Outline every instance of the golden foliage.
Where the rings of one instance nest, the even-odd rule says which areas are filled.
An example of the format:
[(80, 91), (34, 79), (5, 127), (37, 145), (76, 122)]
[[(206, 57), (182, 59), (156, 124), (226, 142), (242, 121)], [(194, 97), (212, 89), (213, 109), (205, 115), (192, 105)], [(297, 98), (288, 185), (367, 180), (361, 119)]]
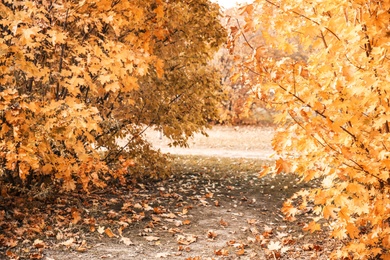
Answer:
[[(163, 1), (110, 1), (38, 1), (0, 1), (0, 151), (1, 177), (12, 184), (24, 186), (41, 185), (44, 180), (50, 179), (59, 184), (66, 190), (73, 190), (79, 185), (86, 191), (91, 184), (103, 188), (112, 177), (122, 179), (125, 174), (143, 169), (145, 173), (156, 177), (164, 173), (165, 166), (154, 163), (158, 155), (142, 137), (142, 132), (149, 127), (164, 128), (164, 132), (177, 144), (185, 145), (187, 138), (197, 131), (202, 131), (215, 116), (217, 98), (215, 94), (219, 87), (217, 72), (207, 69), (207, 61), (223, 42), (225, 33), (218, 20), (219, 13), (217, 6), (206, 1), (172, 1), (168, 4)], [(117, 139), (127, 139), (126, 143), (119, 145)], [(153, 170), (149, 163), (157, 167)]]
[[(390, 252), (388, 240), (390, 233), (390, 170), (389, 166), (390, 133), (389, 60), (389, 37), (390, 1), (355, 1), (257, 0), (254, 4), (241, 8), (250, 20), (238, 34), (247, 31), (260, 31), (266, 43), (250, 42), (252, 53), (244, 59), (243, 74), (253, 76), (260, 85), (258, 92), (268, 97), (271, 89), (276, 94), (269, 99), (269, 104), (280, 112), (277, 119), (281, 126), (273, 142), (274, 149), (278, 152), (283, 160), (276, 164), (276, 171), (286, 170), (287, 161), (289, 170), (301, 176), (302, 180), (308, 181), (314, 179), (322, 180), (322, 187), (303, 194), (305, 207), (308, 201), (315, 204), (315, 212), (327, 220), (331, 236), (343, 240), (344, 246), (331, 254), (334, 259), (348, 258), (361, 259), (378, 258), (386, 259)], [(276, 59), (263, 52), (266, 47), (276, 49), (285, 55)], [(307, 230), (315, 231), (319, 229), (319, 222), (312, 222), (307, 226)], [(294, 211), (290, 202), (285, 212), (291, 215)]]

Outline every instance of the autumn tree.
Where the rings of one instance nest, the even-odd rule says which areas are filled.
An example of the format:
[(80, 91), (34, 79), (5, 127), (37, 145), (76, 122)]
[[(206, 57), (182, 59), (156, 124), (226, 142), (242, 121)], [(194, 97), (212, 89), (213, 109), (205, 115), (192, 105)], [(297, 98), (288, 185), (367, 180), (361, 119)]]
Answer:
[[(280, 126), (273, 141), (274, 148), (280, 156), (273, 168), (263, 170), (263, 174), (272, 171), (276, 173), (291, 172), (299, 175), (302, 181), (320, 180), (321, 187), (299, 192), (290, 200), (285, 203), (283, 210), (289, 220), (306, 208), (311, 207), (317, 216), (305, 229), (314, 232), (321, 229), (329, 230), (331, 236), (342, 241), (342, 247), (333, 252), (332, 259), (390, 259), (390, 253), (390, 172), (390, 131), (389, 68), (389, 35), (390, 1), (353, 1), (259, 0), (242, 8), (248, 17), (246, 26), (239, 33), (261, 31), (266, 43), (250, 42), (253, 52), (246, 58), (242, 73), (256, 77), (259, 84), (258, 93), (280, 112), (276, 119)], [(269, 46), (286, 54), (281, 59), (268, 58), (266, 51)], [(300, 51), (302, 58), (290, 56)], [(269, 89), (275, 90), (275, 96), (269, 96)]]
[[(244, 35), (239, 31), (245, 27), (245, 14), (236, 8), (232, 8), (224, 11), (223, 16), (222, 23), (225, 27), (232, 38), (225, 46), (218, 51), (212, 63), (221, 71), (222, 77), (222, 82), (227, 98), (222, 101), (220, 111), (221, 116), (220, 123), (237, 125), (242, 124), (267, 124), (272, 123), (272, 111), (263, 100), (257, 98), (256, 77), (250, 74), (242, 74), (241, 71), (245, 63), (244, 58), (252, 54), (252, 47), (249, 42), (265, 43), (263, 37), (260, 31), (246, 31)], [(268, 47), (267, 52), (267, 57), (279, 57), (278, 51)]]
[[(64, 190), (73, 190), (79, 185), (86, 191), (91, 184), (103, 188), (110, 179), (124, 180), (125, 174), (140, 172), (157, 176), (164, 173), (155, 166), (153, 172), (150, 167), (158, 165), (157, 154), (141, 135), (147, 127), (163, 128), (164, 133), (176, 144), (185, 145), (187, 138), (197, 131), (203, 131), (216, 114), (215, 105), (218, 99), (219, 81), (217, 73), (208, 67), (208, 61), (224, 40), (225, 32), (218, 19), (219, 14), (218, 7), (207, 0), (193, 1), (187, 0), (179, 1), (143, 0), (127, 1), (123, 0), (83, 1), (4, 1), (0, 2), (0, 125), (0, 149), (1, 179), (11, 185), (30, 188), (34, 186), (39, 188), (44, 183), (59, 183)], [(125, 138), (125, 143), (117, 141)]]

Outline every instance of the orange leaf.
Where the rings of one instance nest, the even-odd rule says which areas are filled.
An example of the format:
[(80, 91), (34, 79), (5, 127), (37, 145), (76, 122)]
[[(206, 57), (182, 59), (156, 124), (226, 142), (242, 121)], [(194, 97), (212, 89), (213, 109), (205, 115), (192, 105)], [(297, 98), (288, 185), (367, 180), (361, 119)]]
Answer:
[(275, 163), (275, 167), (277, 175), (278, 174), (283, 172), (286, 173), (290, 173), (291, 171), (291, 167), (290, 163), (286, 161), (281, 158), (279, 158)]
[(191, 221), (187, 219), (182, 222), (184, 226), (185, 225), (189, 225), (191, 222)]
[(81, 216), (77, 209), (73, 208), (71, 210), (72, 214), (71, 212), (73, 220), (72, 221), (73, 224), (77, 224), (81, 219)]
[(110, 228), (106, 228), (108, 229), (104, 229), (106, 230), (104, 231), (107, 236), (111, 238), (113, 237), (117, 237), (116, 236), (112, 231)]
[(229, 255), (229, 251), (226, 249), (219, 249), (221, 250), (216, 250), (214, 251), (215, 255), (220, 256), (227, 256)]
[(158, 78), (162, 78), (164, 74), (164, 61), (160, 59), (157, 59), (156, 64), (155, 62), (156, 73), (157, 71), (157, 76)]
[(312, 221), (303, 228), (304, 231), (311, 231), (309, 232), (314, 233), (316, 231), (321, 231), (321, 227), (320, 224), (319, 224), (314, 221)]
[(240, 256), (245, 254), (245, 250), (243, 249), (241, 249), (237, 251), (236, 254), (236, 255)]
[(359, 234), (360, 233), (359, 229), (356, 227), (357, 226), (351, 223), (348, 223), (346, 227), (347, 233), (351, 239), (354, 239), (359, 237)]

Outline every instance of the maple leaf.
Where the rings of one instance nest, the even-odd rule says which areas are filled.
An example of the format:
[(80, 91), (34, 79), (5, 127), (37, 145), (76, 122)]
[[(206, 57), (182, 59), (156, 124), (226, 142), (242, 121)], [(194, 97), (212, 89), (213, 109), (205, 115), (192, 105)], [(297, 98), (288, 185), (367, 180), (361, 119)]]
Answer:
[(66, 43), (67, 37), (67, 35), (63, 32), (61, 32), (53, 30), (49, 30), (47, 34), (51, 36), (51, 42), (53, 45), (54, 46), (57, 44), (62, 44)]
[(272, 251), (274, 250), (277, 251), (281, 249), (282, 248), (282, 244), (281, 246), (280, 242), (276, 241), (278, 242), (271, 241), (268, 245), (267, 248)]
[(215, 255), (220, 256), (227, 256), (229, 255), (229, 251), (226, 249), (218, 249), (220, 250), (215, 250), (214, 253)]
[(26, 41), (27, 42), (29, 43), (32, 39), (32, 36), (35, 36), (40, 30), (41, 32), (41, 29), (37, 27), (31, 27), (33, 28), (28, 28), (22, 29), (22, 34)]
[(178, 235), (177, 239), (177, 243), (183, 245), (188, 245), (193, 243), (197, 241), (197, 236), (193, 235), (184, 236), (182, 235)]
[(346, 226), (346, 231), (348, 235), (351, 239), (354, 239), (359, 237), (360, 231), (356, 226), (356, 225), (352, 223), (348, 223)]
[(307, 231), (311, 231), (309, 232), (314, 233), (316, 231), (321, 231), (321, 225), (315, 222), (316, 221), (312, 221), (304, 227), (303, 230)]
[(323, 211), (323, 215), (325, 219), (334, 218), (338, 217), (337, 216), (335, 212), (336, 207), (331, 205), (326, 205), (325, 207), (324, 205)]

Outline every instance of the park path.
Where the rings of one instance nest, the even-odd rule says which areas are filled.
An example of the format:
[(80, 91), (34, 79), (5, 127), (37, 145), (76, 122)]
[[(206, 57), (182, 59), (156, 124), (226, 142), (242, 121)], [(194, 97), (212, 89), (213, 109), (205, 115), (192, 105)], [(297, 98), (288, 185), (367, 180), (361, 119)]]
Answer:
[(197, 134), (192, 138), (190, 139), (188, 148), (176, 147), (170, 147), (169, 144), (170, 140), (164, 135), (161, 140), (159, 132), (151, 130), (147, 130), (145, 133), (146, 138), (151, 142), (154, 148), (159, 149), (164, 153), (167, 153), (181, 155), (197, 155), (221, 157), (240, 158), (256, 158), (264, 160), (271, 160), (274, 156), (274, 152), (271, 145), (271, 141), (274, 133), (274, 129), (269, 127), (262, 127), (242, 126), (238, 127), (222, 126), (214, 126), (213, 128), (208, 130), (207, 132), (209, 136), (207, 137), (201, 134)]

